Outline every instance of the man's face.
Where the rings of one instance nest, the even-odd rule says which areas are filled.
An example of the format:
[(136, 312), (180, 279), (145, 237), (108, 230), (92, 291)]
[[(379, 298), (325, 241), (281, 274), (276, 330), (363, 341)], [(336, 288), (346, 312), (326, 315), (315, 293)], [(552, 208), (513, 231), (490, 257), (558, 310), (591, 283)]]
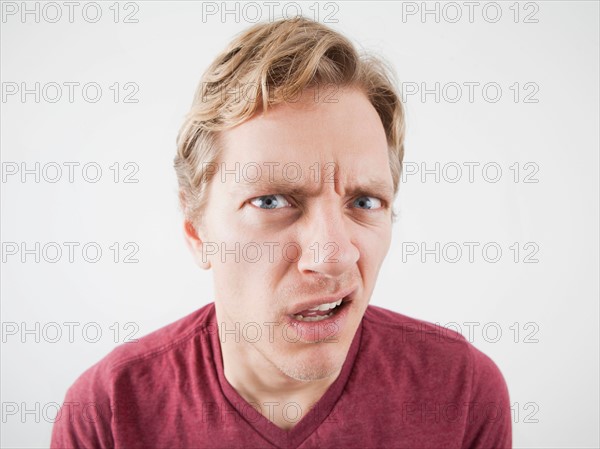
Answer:
[[(335, 374), (342, 366), (353, 338), (370, 299), (378, 273), (391, 242), (391, 210), (393, 198), (393, 184), (388, 158), (388, 149), (384, 129), (376, 111), (363, 93), (354, 89), (340, 90), (332, 96), (335, 102), (315, 101), (315, 90), (306, 90), (299, 101), (277, 105), (264, 116), (260, 115), (222, 134), (222, 152), (218, 162), (218, 172), (211, 181), (208, 200), (199, 236), (204, 243), (205, 257), (214, 271), (216, 312), (219, 324), (229, 330), (237, 329), (243, 351), (255, 351), (289, 377), (299, 380), (315, 380)], [(342, 304), (332, 309), (308, 311), (327, 302), (332, 308), (340, 299)], [(223, 334), (221, 338), (235, 341), (235, 334)]]

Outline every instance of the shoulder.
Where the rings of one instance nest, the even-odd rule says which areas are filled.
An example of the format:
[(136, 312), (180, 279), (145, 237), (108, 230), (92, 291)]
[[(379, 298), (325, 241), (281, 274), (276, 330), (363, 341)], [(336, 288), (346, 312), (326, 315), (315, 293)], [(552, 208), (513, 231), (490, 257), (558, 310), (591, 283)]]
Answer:
[(206, 339), (210, 333), (216, 331), (212, 326), (211, 318), (214, 312), (214, 303), (210, 303), (180, 319), (133, 341), (119, 345), (103, 358), (80, 375), (71, 388), (84, 387), (90, 387), (109, 380), (125, 370), (133, 369), (137, 365), (160, 363), (160, 360), (166, 357), (170, 357), (173, 352), (183, 351), (198, 338)]
[(209, 320), (214, 304), (211, 303), (199, 309), (176, 321), (162, 327), (144, 336), (126, 343), (122, 343), (81, 374), (76, 382), (89, 382), (93, 376), (98, 380), (105, 378), (127, 367), (144, 362), (151, 362), (164, 356), (170, 352), (178, 349), (191, 342), (194, 338), (205, 335), (209, 330)]
[(370, 305), (365, 313), (363, 323), (363, 338), (368, 348), (377, 353), (399, 369), (409, 368), (416, 373), (424, 372), (428, 374), (427, 378), (437, 381), (443, 379), (460, 378), (463, 385), (469, 385), (474, 393), (483, 386), (490, 387), (502, 394), (506, 391), (505, 381), (497, 365), (488, 356), (478, 349), (459, 333), (436, 324), (404, 315), (387, 309)]
[(108, 355), (99, 362), (107, 369), (112, 371), (122, 369), (123, 367), (146, 361), (151, 361), (186, 346), (197, 338), (205, 338), (209, 333), (214, 331), (211, 320), (214, 312), (214, 303), (210, 303), (180, 319), (148, 334), (134, 341), (122, 344), (113, 349)]
[(208, 340), (210, 332), (217, 332), (210, 327), (215, 305), (211, 303), (178, 320), (134, 341), (120, 345), (103, 358), (80, 375), (67, 391), (60, 414), (53, 427), (51, 447), (111, 447), (113, 443), (112, 438), (112, 426), (119, 415), (120, 422), (125, 424), (127, 416), (122, 413), (129, 410), (149, 391), (159, 391), (162, 384), (170, 382), (187, 369), (188, 362), (198, 359), (198, 353)]
[(438, 325), (375, 306), (369, 306), (364, 316), (361, 348), (364, 343), (363, 365), (376, 372), (380, 382), (386, 385), (401, 385), (403, 397), (410, 397), (409, 405), (458, 404), (465, 409), (466, 425), (463, 436), (463, 447), (484, 448), (492, 447), (499, 448), (511, 447), (512, 431), (509, 395), (505, 378), (494, 361), (457, 332)]
[(364, 315), (363, 328), (367, 338), (392, 351), (402, 351), (405, 356), (407, 352), (418, 352), (432, 356), (450, 353), (454, 355), (460, 354), (467, 356), (471, 345), (460, 333), (433, 323), (411, 317), (377, 306), (369, 305)]

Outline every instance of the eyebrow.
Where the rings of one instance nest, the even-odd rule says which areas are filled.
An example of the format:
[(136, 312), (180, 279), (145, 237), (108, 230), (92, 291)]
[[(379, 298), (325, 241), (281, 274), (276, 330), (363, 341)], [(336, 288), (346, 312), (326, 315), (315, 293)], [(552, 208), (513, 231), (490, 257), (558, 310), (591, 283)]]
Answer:
[[(301, 197), (309, 197), (318, 195), (322, 188), (326, 183), (316, 183), (312, 181), (296, 182), (290, 182), (279, 179), (275, 179), (271, 181), (267, 178), (263, 177), (254, 182), (250, 182), (243, 180), (232, 188), (235, 194), (252, 194), (256, 193), (257, 196), (271, 194), (280, 194)], [(345, 189), (346, 195), (351, 196), (365, 195), (378, 197), (390, 203), (393, 201), (393, 187), (389, 182), (376, 178), (367, 178), (366, 180), (357, 182), (353, 179)]]

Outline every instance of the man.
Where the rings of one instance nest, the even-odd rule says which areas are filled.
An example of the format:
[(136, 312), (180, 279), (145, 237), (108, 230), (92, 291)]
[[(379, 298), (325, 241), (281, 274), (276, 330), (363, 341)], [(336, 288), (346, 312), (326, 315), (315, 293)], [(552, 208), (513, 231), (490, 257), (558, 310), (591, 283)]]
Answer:
[(373, 58), (359, 57), (349, 41), (327, 27), (303, 18), (256, 25), (235, 39), (204, 74), (190, 112), (180, 132), (175, 166), (178, 176), (186, 240), (200, 267), (214, 270), (215, 302), (129, 345), (120, 346), (81, 376), (68, 392), (61, 417), (53, 430), (52, 447), (191, 448), (502, 448), (511, 446), (511, 421), (507, 385), (495, 364), (458, 334), (369, 304), (380, 267), (390, 246), (393, 217), (392, 204), (398, 188), (403, 154), (404, 118), (401, 102), (383, 65)]

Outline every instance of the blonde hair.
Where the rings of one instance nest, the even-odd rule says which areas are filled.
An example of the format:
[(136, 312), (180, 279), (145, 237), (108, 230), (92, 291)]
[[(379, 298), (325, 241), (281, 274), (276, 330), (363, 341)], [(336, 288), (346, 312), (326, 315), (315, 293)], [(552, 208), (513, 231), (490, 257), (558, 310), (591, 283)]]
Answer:
[(365, 93), (381, 119), (386, 135), (389, 148), (389, 158), (395, 194), (398, 190), (404, 152), (404, 109), (394, 86), (392, 72), (381, 59), (368, 55), (359, 55), (350, 41), (340, 34), (324, 25), (306, 18), (300, 17), (255, 25), (236, 37), (224, 52), (219, 55), (202, 76), (190, 110), (177, 136), (177, 152), (174, 163), (179, 185), (181, 205), (186, 219), (195, 225), (201, 218), (201, 212), (206, 204), (208, 185), (215, 172), (206, 168), (217, 160), (220, 152), (218, 142), (219, 132), (239, 125), (261, 110), (266, 112), (268, 107), (295, 98), (306, 89), (329, 85), (359, 88)]

